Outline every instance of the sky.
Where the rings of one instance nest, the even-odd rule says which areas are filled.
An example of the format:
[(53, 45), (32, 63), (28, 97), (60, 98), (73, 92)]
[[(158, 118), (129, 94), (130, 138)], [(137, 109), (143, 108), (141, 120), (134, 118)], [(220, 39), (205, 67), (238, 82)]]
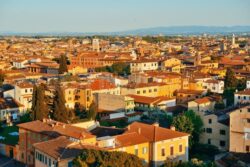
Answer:
[(110, 32), (152, 27), (165, 26), (201, 25), (208, 26), (222, 26), (245, 25), (250, 25), (250, 0), (0, 0), (0, 32), (26, 32), (30, 33), (43, 32)]

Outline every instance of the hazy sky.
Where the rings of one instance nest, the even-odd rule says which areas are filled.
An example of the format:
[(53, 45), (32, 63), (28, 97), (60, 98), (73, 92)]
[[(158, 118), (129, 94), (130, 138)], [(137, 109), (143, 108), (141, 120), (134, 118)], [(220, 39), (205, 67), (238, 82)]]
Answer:
[(250, 25), (250, 0), (0, 0), (0, 31), (31, 32), (102, 32), (126, 30), (151, 27), (164, 26), (187, 25), (214, 25), (218, 26), (245, 25)]

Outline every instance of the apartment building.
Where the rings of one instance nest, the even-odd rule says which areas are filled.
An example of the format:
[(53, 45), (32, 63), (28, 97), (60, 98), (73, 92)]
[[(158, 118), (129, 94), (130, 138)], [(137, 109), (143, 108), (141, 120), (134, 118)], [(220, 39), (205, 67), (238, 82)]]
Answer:
[(149, 71), (154, 70), (158, 70), (159, 66), (158, 64), (158, 60), (153, 60), (146, 59), (142, 60), (136, 60), (131, 62), (130, 65), (130, 69), (131, 73), (138, 72)]
[(88, 129), (74, 124), (66, 124), (47, 119), (42, 120), (44, 121), (34, 121), (18, 125), (20, 136), (17, 151), (16, 159), (28, 165), (42, 166), (54, 166), (63, 167), (72, 165), (72, 161), (76, 156), (80, 154), (83, 148), (112, 151), (123, 151), (138, 156), (144, 162), (153, 166), (158, 166), (164, 163), (167, 158), (171, 158), (175, 161), (182, 162), (188, 161), (188, 134), (176, 131), (174, 128), (170, 129), (163, 128), (156, 124), (150, 125), (137, 122), (132, 123), (125, 129), (120, 129), (108, 127), (95, 126)]
[(246, 90), (236, 92), (234, 95), (234, 105), (242, 104), (246, 103), (250, 103), (250, 89), (244, 89)]
[(250, 106), (246, 106), (235, 110), (230, 113), (229, 112), (230, 120), (230, 126), (229, 128), (230, 132), (230, 140), (229, 151), (239, 153), (250, 153)]

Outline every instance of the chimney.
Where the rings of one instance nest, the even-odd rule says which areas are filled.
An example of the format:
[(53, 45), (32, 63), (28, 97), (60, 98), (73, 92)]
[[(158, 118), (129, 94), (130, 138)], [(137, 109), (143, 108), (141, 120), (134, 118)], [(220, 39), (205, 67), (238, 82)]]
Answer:
[(127, 129), (130, 130), (130, 126), (131, 125), (127, 126)]
[(138, 134), (141, 134), (141, 128), (138, 128)]
[(175, 126), (171, 125), (170, 127), (170, 131), (171, 130), (175, 131)]

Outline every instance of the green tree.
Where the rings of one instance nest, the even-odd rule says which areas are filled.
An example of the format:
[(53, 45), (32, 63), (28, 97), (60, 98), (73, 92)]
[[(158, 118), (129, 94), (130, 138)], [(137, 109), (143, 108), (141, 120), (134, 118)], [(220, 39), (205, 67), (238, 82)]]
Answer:
[(49, 114), (49, 112), (47, 102), (45, 95), (45, 87), (44, 85), (40, 85), (38, 86), (34, 85), (33, 89), (32, 104), (31, 111), (32, 119), (35, 120), (42, 120), (44, 118), (48, 118)]
[(223, 101), (221, 100), (217, 102), (216, 102), (214, 107), (216, 110), (220, 110), (225, 108), (225, 105)]
[(237, 78), (236, 80), (235, 75), (231, 68), (227, 68), (226, 73), (226, 75), (224, 81), (225, 89), (232, 88), (236, 88), (237, 84)]
[(234, 98), (235, 88), (225, 88), (223, 94), (223, 96), (226, 100), (226, 105), (229, 106), (233, 105), (234, 103)]
[(191, 134), (192, 134), (193, 130), (194, 130), (194, 126), (192, 122), (187, 116), (183, 115), (179, 115), (175, 117), (174, 116), (173, 123), (173, 124), (178, 131), (185, 132)]
[(68, 72), (67, 65), (67, 57), (65, 55), (61, 55), (59, 61), (59, 74), (64, 74), (62, 73)]
[(26, 113), (21, 116), (20, 117), (20, 122), (23, 123), (32, 121), (31, 114), (32, 113), (28, 112)]
[(64, 94), (59, 84), (56, 87), (55, 94), (53, 102), (53, 119), (54, 119), (61, 122), (68, 123), (69, 119), (69, 116), (68, 111), (65, 105), (66, 101), (65, 100)]
[(98, 150), (88, 149), (83, 149), (82, 153), (73, 160), (74, 167), (75, 166), (84, 167), (101, 167), (99, 166), (105, 167), (109, 167), (113, 166), (118, 167), (116, 166), (137, 167), (142, 167), (144, 166), (142, 162), (137, 156), (124, 152), (112, 151), (113, 152), (107, 151)]
[(129, 75), (130, 73), (130, 68), (129, 64), (125, 63), (114, 63), (111, 67), (113, 72), (116, 74), (121, 75)]
[(191, 110), (187, 111), (184, 114), (186, 117), (190, 119), (193, 125), (193, 129), (194, 128), (192, 132), (192, 135), (193, 141), (197, 143), (199, 141), (199, 137), (202, 132), (203, 122), (200, 116), (193, 111)]
[(0, 87), (2, 87), (5, 77), (5, 73), (4, 75), (3, 71), (0, 71)]
[(242, 91), (242, 90), (246, 89), (246, 79), (245, 78), (243, 79), (238, 79), (237, 84), (237, 89), (238, 91)]
[(92, 102), (89, 108), (87, 116), (89, 120), (95, 120), (97, 115), (97, 106), (95, 102)]

